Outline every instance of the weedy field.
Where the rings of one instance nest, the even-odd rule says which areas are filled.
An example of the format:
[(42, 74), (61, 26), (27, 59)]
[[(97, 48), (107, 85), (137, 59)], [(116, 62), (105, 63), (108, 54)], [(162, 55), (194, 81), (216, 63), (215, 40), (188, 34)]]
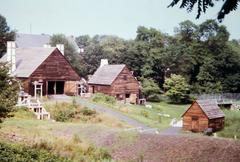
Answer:
[[(23, 161), (86, 161), (146, 161), (150, 162), (161, 161), (239, 161), (240, 157), (240, 141), (221, 138), (206, 137), (189, 134), (172, 135), (172, 136), (152, 134), (143, 134), (133, 131), (126, 131), (125, 128), (130, 128), (126, 124), (106, 114), (99, 113), (81, 106), (77, 105), (73, 102), (45, 102), (46, 109), (50, 111), (54, 120), (44, 121), (37, 120), (34, 115), (25, 108), (21, 108), (14, 113), (14, 117), (8, 118), (1, 124), (0, 135), (0, 144), (1, 152), (0, 161), (8, 161), (12, 159), (19, 159)], [(185, 106), (181, 104), (181, 110), (177, 111), (179, 105), (171, 105), (171, 108), (167, 109), (168, 103), (150, 103), (154, 106), (151, 109), (140, 106), (126, 105), (128, 110), (119, 109), (115, 111), (120, 111), (126, 114), (130, 112), (140, 115), (142, 110), (146, 110), (149, 114), (146, 118), (151, 121), (158, 120), (158, 118), (154, 118), (154, 113), (167, 113), (172, 117), (176, 117), (184, 111)], [(171, 120), (167, 118), (157, 122), (160, 124), (164, 121)], [(237, 115), (234, 119), (232, 122), (239, 119)]]

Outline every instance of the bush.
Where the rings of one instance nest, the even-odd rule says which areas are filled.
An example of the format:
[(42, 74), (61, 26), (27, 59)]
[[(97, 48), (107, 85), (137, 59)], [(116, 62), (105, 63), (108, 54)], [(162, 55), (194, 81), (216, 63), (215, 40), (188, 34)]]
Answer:
[(149, 96), (148, 96), (147, 100), (151, 102), (160, 102), (161, 100), (161, 95), (159, 94), (153, 94)]
[(172, 74), (171, 73), (171, 77), (166, 79), (164, 85), (164, 87), (166, 91), (165, 95), (169, 97), (170, 101), (173, 103), (189, 103), (191, 101), (189, 91), (190, 93), (190, 87), (186, 81), (186, 79), (180, 75)]
[(85, 108), (81, 110), (81, 113), (84, 115), (89, 116), (94, 115), (97, 113), (95, 112), (97, 111), (93, 110), (87, 108)]
[(153, 79), (148, 79), (144, 78), (143, 80), (142, 78), (142, 90), (143, 94), (149, 102), (150, 101), (156, 102), (160, 101), (160, 95), (161, 91), (158, 85), (157, 86), (157, 82), (156, 84)]
[(97, 112), (94, 110), (89, 109), (85, 107), (82, 107), (76, 104), (70, 103), (57, 103), (53, 105), (46, 105), (46, 107), (50, 113), (53, 119), (57, 121), (63, 122), (76, 120), (80, 120), (84, 122), (91, 121), (92, 121), (93, 118), (96, 118)]
[(0, 161), (3, 162), (25, 162), (45, 161), (52, 162), (57, 162), (55, 161), (62, 162), (67, 162), (70, 161), (66, 159), (52, 154), (47, 151), (42, 149), (30, 148), (29, 148), (25, 146), (9, 144), (0, 142)]
[(116, 102), (116, 98), (112, 96), (106, 95), (101, 93), (97, 93), (93, 95), (92, 100), (93, 102), (97, 102), (109, 104), (114, 105)]
[(55, 109), (53, 110), (52, 117), (57, 121), (63, 122), (67, 121), (72, 118), (74, 117), (75, 111), (73, 107), (65, 105), (66, 106), (62, 105), (63, 106), (59, 105), (61, 106), (56, 105)]

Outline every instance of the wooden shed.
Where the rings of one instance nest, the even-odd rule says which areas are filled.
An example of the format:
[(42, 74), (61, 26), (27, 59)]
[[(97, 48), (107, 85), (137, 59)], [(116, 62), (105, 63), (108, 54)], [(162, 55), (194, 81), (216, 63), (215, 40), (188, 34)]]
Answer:
[(92, 93), (102, 93), (116, 97), (118, 100), (122, 100), (126, 102), (132, 103), (136, 104), (139, 98), (139, 94), (140, 88), (139, 83), (132, 73), (127, 67), (127, 66), (123, 64), (113, 65), (108, 65), (108, 63), (104, 64), (106, 65), (101, 64), (101, 65), (89, 80), (88, 84), (89, 86), (89, 92)]
[(187, 110), (182, 116), (183, 118), (183, 129), (195, 132), (201, 132), (207, 129), (208, 128), (212, 128), (214, 132), (215, 131), (221, 130), (224, 126), (224, 114), (217, 104), (214, 100), (196, 100)]
[(37, 93), (41, 93), (43, 95), (53, 95), (58, 94), (75, 95), (77, 92), (77, 84), (79, 80), (80, 82), (80, 77), (67, 60), (64, 55), (64, 51), (55, 47), (43, 47), (21, 48), (16, 48), (15, 42), (8, 42), (7, 54), (2, 57), (0, 61), (5, 61), (11, 63), (11, 75), (16, 77), (19, 81), (20, 80), (24, 91), (29, 94), (33, 96)]

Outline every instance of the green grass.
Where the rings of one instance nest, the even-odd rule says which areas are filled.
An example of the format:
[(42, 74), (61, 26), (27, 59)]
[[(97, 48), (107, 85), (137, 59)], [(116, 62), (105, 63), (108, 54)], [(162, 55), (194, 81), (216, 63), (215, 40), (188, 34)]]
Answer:
[[(110, 100), (112, 102), (107, 102), (106, 95), (101, 94), (97, 94), (97, 96), (94, 95), (89, 101), (101, 104), (112, 109), (120, 112), (134, 119), (147, 125), (151, 127), (162, 129), (164, 129), (170, 126), (171, 125), (169, 125), (172, 119), (175, 118), (179, 119), (182, 117), (181, 116), (190, 105), (183, 105), (171, 104), (164, 102), (159, 102), (157, 103), (151, 102), (146, 103), (149, 104), (153, 107), (151, 108), (146, 108), (145, 106), (137, 105), (125, 104), (118, 102), (114, 102)], [(158, 113), (171, 115), (169, 116), (171, 117), (165, 117), (158, 115)], [(98, 97), (101, 96), (103, 97)]]
[(234, 138), (235, 135), (237, 139), (240, 139), (240, 111), (236, 110), (224, 110), (225, 116), (225, 124), (224, 129), (217, 133), (219, 137), (220, 136), (221, 137)]
[[(153, 108), (146, 108), (145, 106), (135, 105), (123, 105), (121, 104), (117, 110), (118, 110), (130, 117), (141, 122), (146, 124), (151, 127), (155, 127), (160, 129), (164, 129), (170, 126), (171, 125), (169, 125), (172, 119), (175, 118), (180, 119), (182, 114), (183, 114), (188, 107), (188, 105), (178, 105), (170, 104), (163, 102), (159, 102), (161, 103), (146, 103), (153, 106), (151, 107)], [(169, 117), (160, 116), (159, 113), (163, 114), (167, 114), (171, 116)]]

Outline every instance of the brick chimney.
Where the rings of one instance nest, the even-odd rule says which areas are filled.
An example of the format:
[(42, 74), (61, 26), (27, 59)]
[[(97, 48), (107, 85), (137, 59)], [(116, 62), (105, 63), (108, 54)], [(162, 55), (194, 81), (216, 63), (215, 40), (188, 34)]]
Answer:
[(9, 72), (11, 73), (15, 71), (16, 69), (16, 45), (14, 41), (8, 41), (7, 44), (7, 61), (10, 65), (10, 70)]
[(108, 65), (108, 59), (101, 59), (100, 66), (101, 67), (105, 65)]
[(56, 46), (58, 49), (62, 54), (63, 56), (64, 54), (64, 44), (56, 44)]

